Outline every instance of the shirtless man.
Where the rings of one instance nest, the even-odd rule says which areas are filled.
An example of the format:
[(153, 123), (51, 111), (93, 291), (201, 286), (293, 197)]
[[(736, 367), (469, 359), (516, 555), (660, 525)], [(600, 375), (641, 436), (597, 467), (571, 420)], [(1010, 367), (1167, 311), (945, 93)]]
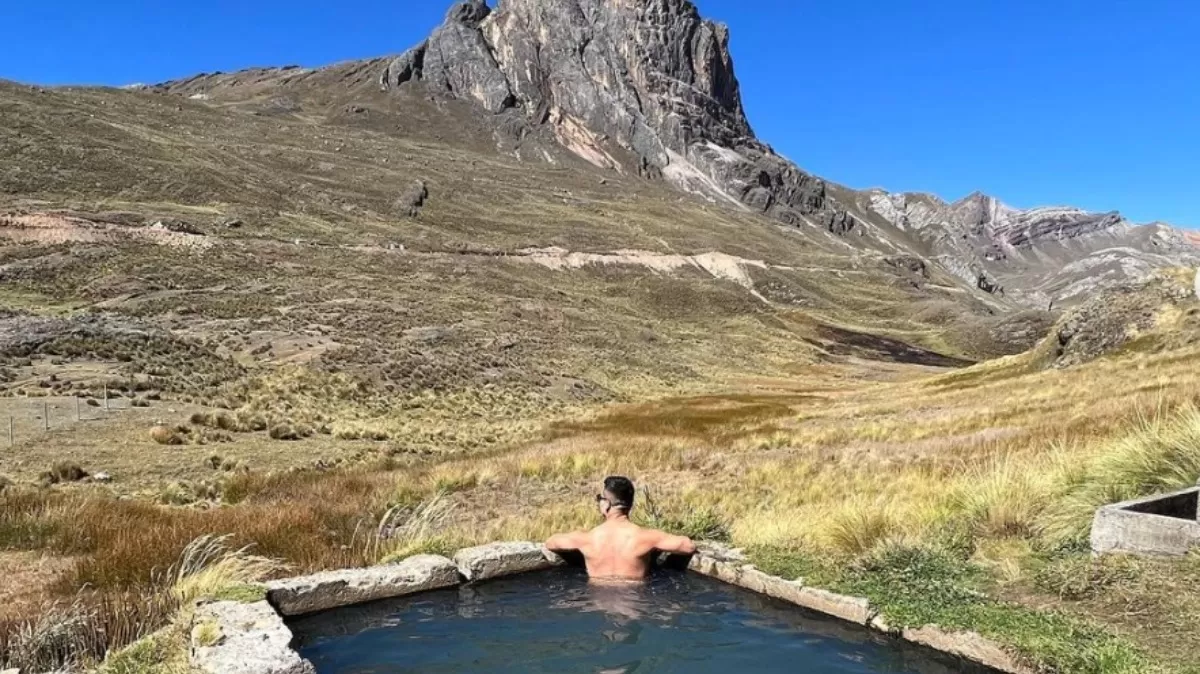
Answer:
[(615, 476), (605, 479), (603, 492), (596, 496), (597, 508), (606, 521), (590, 531), (556, 535), (546, 541), (545, 548), (555, 552), (578, 552), (583, 555), (589, 576), (596, 580), (643, 580), (649, 572), (652, 553), (664, 552), (688, 555), (696, 553), (696, 546), (689, 538), (643, 528), (630, 521), (629, 514), (633, 504), (635, 491), (633, 483), (628, 478)]

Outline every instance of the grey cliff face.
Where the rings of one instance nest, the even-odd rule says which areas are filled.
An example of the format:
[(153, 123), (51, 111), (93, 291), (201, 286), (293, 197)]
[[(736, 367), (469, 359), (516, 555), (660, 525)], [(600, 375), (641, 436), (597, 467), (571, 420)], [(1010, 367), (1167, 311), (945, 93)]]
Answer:
[[(703, 19), (689, 0), (568, 0), (550, 3), (539, 0), (502, 0), (494, 12), (480, 0), (457, 3), (427, 41), (386, 64), (379, 81), (385, 89), (421, 81), (436, 93), (473, 100), (492, 114), (517, 108), (530, 125), (550, 125), (559, 144), (601, 167), (664, 178), (683, 189), (796, 224), (806, 221), (842, 235), (855, 227), (854, 217), (830, 204), (824, 181), (805, 173), (756, 139), (746, 117), (729, 48), (728, 28)], [(635, 166), (617, 158), (635, 156)]]
[(499, 113), (513, 104), (512, 93), (479, 27), (492, 11), (482, 0), (470, 0), (454, 5), (448, 12), (444, 23), (424, 42), (388, 64), (381, 77), (381, 84), (385, 87), (398, 86), (412, 80), (423, 80), (433, 88), (452, 95), (473, 99), (489, 112)]
[(1094, 213), (1066, 206), (1018, 210), (979, 192), (951, 204), (926, 195), (893, 194), (876, 191), (870, 192), (864, 208), (921, 242), (929, 255), (940, 261), (952, 274), (990, 294), (1006, 293), (1025, 306), (1048, 307), (1052, 301), (1082, 302), (1102, 288), (1146, 279), (1158, 268), (1191, 262), (1200, 252), (1179, 231), (1162, 225), (1134, 226), (1118, 213)]

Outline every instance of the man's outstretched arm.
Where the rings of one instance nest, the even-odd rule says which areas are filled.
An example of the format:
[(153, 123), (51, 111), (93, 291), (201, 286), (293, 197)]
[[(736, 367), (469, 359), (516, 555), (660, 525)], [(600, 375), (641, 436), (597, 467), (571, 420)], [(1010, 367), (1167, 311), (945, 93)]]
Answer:
[(544, 544), (544, 547), (553, 552), (570, 552), (579, 551), (586, 544), (587, 536), (586, 532), (571, 532), (573, 533), (561, 534), (550, 537)]
[(654, 548), (661, 552), (684, 555), (692, 555), (696, 553), (697, 549), (695, 544), (689, 537), (674, 535), (659, 531), (652, 532), (655, 537)]

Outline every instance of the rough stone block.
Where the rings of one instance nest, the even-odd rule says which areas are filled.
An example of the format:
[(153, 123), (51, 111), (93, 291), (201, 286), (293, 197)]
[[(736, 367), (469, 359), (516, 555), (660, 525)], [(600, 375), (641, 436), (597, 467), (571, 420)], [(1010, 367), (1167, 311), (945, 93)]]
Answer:
[(749, 565), (718, 560), (706, 554), (695, 556), (689, 568), (694, 571), (730, 584), (773, 597), (821, 613), (859, 624), (866, 625), (873, 616), (869, 601), (864, 598), (847, 596), (804, 586), (802, 582), (788, 580), (767, 574)]
[(432, 555), (418, 555), (398, 563), (359, 569), (349, 569), (322, 573), (268, 583), (268, 599), (283, 615), (293, 616), (378, 600), (403, 596), (457, 585), (460, 581), (457, 568), (452, 561), (444, 557)]
[(904, 629), (901, 633), (902, 638), (910, 642), (920, 644), (939, 651), (957, 656), (1009, 674), (1033, 674), (1034, 670), (1022, 665), (1009, 653), (996, 643), (974, 632), (948, 632), (932, 625), (916, 629)]
[(866, 598), (843, 595), (815, 588), (805, 587), (800, 590), (794, 603), (812, 610), (858, 624), (867, 625), (873, 616), (869, 602)]
[(454, 563), (463, 577), (470, 581), (476, 581), (547, 569), (563, 563), (561, 559), (538, 544), (527, 542), (502, 542), (459, 550), (454, 556)]
[(194, 669), (211, 674), (314, 674), (314, 666), (289, 647), (293, 636), (280, 616), (266, 601), (247, 604), (236, 602), (220, 602), (199, 607), (193, 624), (191, 657)]

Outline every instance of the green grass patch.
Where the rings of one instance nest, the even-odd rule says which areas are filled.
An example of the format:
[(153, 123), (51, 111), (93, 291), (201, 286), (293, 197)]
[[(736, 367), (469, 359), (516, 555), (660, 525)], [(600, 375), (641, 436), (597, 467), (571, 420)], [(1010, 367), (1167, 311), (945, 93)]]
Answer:
[(829, 561), (818, 560), (789, 550), (760, 548), (749, 550), (752, 561), (763, 571), (788, 578), (804, 577), (806, 583), (850, 595), (867, 597), (893, 627), (918, 627), (932, 624), (948, 630), (975, 631), (1011, 649), (1041, 671), (1069, 674), (1141, 674), (1160, 670), (1148, 656), (1123, 639), (1079, 619), (1056, 612), (1045, 612), (993, 600), (984, 591), (989, 581), (982, 570), (966, 561), (959, 552), (933, 547), (887, 546), (851, 565), (839, 567)]
[(216, 601), (230, 601), (242, 603), (254, 603), (260, 601), (266, 600), (267, 594), (267, 587), (257, 584), (234, 584), (222, 588), (216, 592), (212, 598)]

